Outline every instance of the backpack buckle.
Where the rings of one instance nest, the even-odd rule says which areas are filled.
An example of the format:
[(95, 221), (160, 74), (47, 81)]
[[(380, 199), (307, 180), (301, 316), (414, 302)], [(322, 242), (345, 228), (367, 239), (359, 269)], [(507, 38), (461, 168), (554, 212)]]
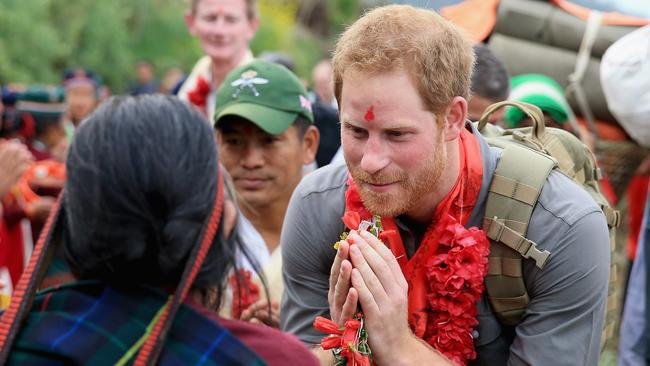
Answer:
[(526, 141), (526, 135), (520, 131), (518, 130), (513, 130), (512, 133), (512, 135), (514, 139), (519, 141), (524, 142)]
[(526, 238), (523, 244), (527, 244), (528, 248), (525, 251), (521, 250), (520, 252), (523, 257), (527, 259), (531, 258), (535, 261), (536, 265), (539, 269), (542, 269), (551, 253), (546, 250), (540, 251), (537, 247), (535, 243), (527, 239)]

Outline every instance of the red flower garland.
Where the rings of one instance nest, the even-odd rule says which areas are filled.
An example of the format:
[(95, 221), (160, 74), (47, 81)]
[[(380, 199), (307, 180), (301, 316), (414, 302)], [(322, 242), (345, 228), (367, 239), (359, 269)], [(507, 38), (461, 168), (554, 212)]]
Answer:
[(467, 229), (458, 223), (452, 215), (445, 215), (434, 229), (439, 235), (437, 254), (426, 261), (426, 277), (429, 283), (427, 298), (431, 312), (423, 339), (451, 360), (457, 364), (466, 364), (467, 360), (476, 359), (472, 331), (477, 324), (477, 304), (481, 297), (484, 287), (483, 282), (488, 269), (489, 242), (484, 232), (475, 227)]
[(357, 314), (355, 319), (351, 319), (345, 322), (345, 326), (341, 327), (329, 319), (319, 316), (315, 318), (313, 325), (316, 330), (330, 334), (321, 341), (321, 347), (325, 350), (341, 348), (339, 354), (349, 365), (370, 366), (370, 359), (369, 355), (359, 352), (357, 335), (362, 326), (362, 322), (357, 318), (361, 318), (363, 314)]
[(207, 80), (201, 76), (198, 76), (195, 88), (188, 92), (188, 100), (193, 104), (197, 106), (203, 113), (207, 115), (206, 105), (208, 96), (211, 90), (211, 86)]
[(252, 280), (252, 273), (247, 270), (240, 270), (237, 272), (232, 274), (229, 278), (229, 284), (232, 290), (233, 295), (231, 313), (231, 317), (234, 319), (240, 319), (243, 311), (250, 307), (254, 303), (260, 299), (260, 291), (257, 285)]

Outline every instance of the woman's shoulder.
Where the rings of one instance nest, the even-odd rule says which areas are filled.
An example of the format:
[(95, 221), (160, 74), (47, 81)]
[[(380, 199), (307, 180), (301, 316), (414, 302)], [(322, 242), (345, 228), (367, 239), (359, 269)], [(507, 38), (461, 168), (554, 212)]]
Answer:
[(189, 305), (192, 309), (205, 317), (217, 322), (220, 326), (228, 330), (231, 334), (259, 356), (269, 365), (285, 365), (295, 363), (302, 365), (320, 365), (319, 361), (311, 351), (301, 342), (294, 336), (271, 327), (238, 320), (226, 319), (218, 316), (215, 312), (210, 310), (191, 301), (186, 301), (186, 305)]
[(219, 323), (242, 342), (255, 352), (270, 365), (288, 365), (292, 364), (309, 365), (319, 365), (319, 362), (313, 353), (301, 342), (296, 337), (292, 335), (270, 327), (237, 320), (233, 320), (219, 319)]

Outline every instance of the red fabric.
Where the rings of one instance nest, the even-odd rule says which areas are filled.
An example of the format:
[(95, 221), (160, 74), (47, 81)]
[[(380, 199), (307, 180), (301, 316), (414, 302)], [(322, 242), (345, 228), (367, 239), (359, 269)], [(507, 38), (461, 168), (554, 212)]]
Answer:
[(616, 206), (618, 203), (618, 198), (616, 194), (610, 181), (607, 176), (605, 176), (598, 182), (602, 193), (607, 200), (612, 206)]
[(29, 143), (24, 144), (26, 145), (28, 149), (32, 154), (35, 160), (35, 161), (39, 161), (52, 159), (52, 156), (49, 151), (45, 150), (42, 150), (36, 147), (33, 143)]
[(206, 317), (216, 321), (231, 332), (231, 333), (262, 358), (271, 366), (278, 365), (294, 365), (317, 366), (321, 364), (311, 351), (306, 348), (295, 336), (281, 332), (280, 330), (263, 325), (259, 325), (238, 320), (228, 320), (220, 317), (214, 312), (200, 305), (189, 298), (185, 302), (193, 308), (193, 309)]
[(638, 175), (633, 177), (628, 187), (627, 193), (628, 195), (628, 210), (629, 228), (627, 242), (627, 257), (631, 260), (635, 260), (638, 240), (642, 224), (645, 205), (648, 192), (648, 186), (650, 183), (650, 176), (646, 175), (642, 176)]
[(3, 223), (2, 228), (0, 228), (0, 241), (2, 244), (0, 248), (0, 267), (7, 267), (12, 281), (12, 286), (15, 288), (24, 268), (24, 247), (22, 230), (20, 224), (13, 225), (8, 227)]
[[(475, 228), (468, 230), (464, 229), (474, 207), (482, 184), (483, 168), (479, 143), (469, 131), (463, 129), (459, 140), (460, 164), (460, 173), (454, 187), (436, 208), (432, 220), (418, 249), (412, 258), (408, 260), (400, 235), (393, 235), (399, 232), (394, 218), (382, 218), (382, 226), (387, 235), (383, 238), (395, 256), (409, 285), (408, 301), (409, 307), (409, 324), (416, 335), (425, 340), (449, 357), (460, 363), (475, 356), (470, 331), (477, 324), (475, 301), (470, 301), (471, 306), (451, 316), (462, 318), (462, 312), (468, 313), (471, 319), (466, 325), (470, 330), (460, 335), (464, 340), (454, 339), (449, 342), (461, 342), (470, 349), (454, 349), (451, 355), (440, 349), (440, 339), (432, 339), (445, 325), (433, 324), (446, 315), (440, 312), (434, 316), (431, 309), (441, 305), (448, 305), (453, 308), (453, 304), (432, 303), (441, 300), (438, 296), (443, 289), (433, 289), (432, 279), (445, 277), (446, 280), (455, 280), (459, 277), (441, 273), (439, 265), (455, 255), (465, 255), (452, 246), (455, 240), (467, 240), (480, 244), (477, 251), (469, 253), (473, 258), (462, 258), (458, 260), (469, 260), (471, 265), (476, 264), (477, 273), (481, 278), (477, 285), (478, 299), (482, 290), (482, 282), (487, 270), (487, 256), (489, 244), (483, 232)], [(369, 220), (372, 216), (363, 205), (353, 180), (348, 179), (349, 188), (346, 194), (346, 209), (358, 212), (363, 220)], [(442, 283), (445, 288), (449, 283)], [(448, 312), (453, 312), (458, 309), (452, 309)], [(472, 277), (471, 282), (477, 282)], [(459, 296), (465, 296), (464, 291)]]
[(25, 242), (23, 236), (23, 231), (20, 224), (22, 220), (26, 218), (25, 211), (14, 193), (8, 193), (2, 200), (3, 211), (2, 224), (0, 230), (0, 260), (0, 267), (7, 267), (14, 289), (23, 271), (25, 261), (24, 254)]
[(0, 220), (0, 267), (7, 267), (11, 278), (14, 289), (18, 280), (24, 269), (24, 240), (21, 226), (21, 222), (25, 217), (24, 211), (12, 192), (6, 196), (2, 200), (4, 215)]

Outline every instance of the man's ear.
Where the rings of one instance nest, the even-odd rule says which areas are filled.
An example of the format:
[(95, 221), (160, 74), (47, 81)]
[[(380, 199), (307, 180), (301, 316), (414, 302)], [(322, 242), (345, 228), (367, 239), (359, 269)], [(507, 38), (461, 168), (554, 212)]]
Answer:
[(446, 127), (445, 134), (445, 141), (452, 141), (458, 138), (465, 124), (468, 111), (468, 103), (463, 97), (457, 96), (452, 99), (445, 116)]
[(194, 16), (191, 11), (187, 10), (184, 16), (184, 19), (189, 32), (191, 35), (196, 36), (196, 33), (194, 27), (195, 20)]
[(318, 149), (320, 138), (319, 130), (314, 125), (308, 127), (307, 131), (306, 131), (302, 141), (303, 159), (303, 164), (308, 164), (312, 163), (315, 159), (316, 153)]
[(259, 17), (255, 17), (249, 20), (248, 21), (250, 26), (249, 31), (250, 29), (250, 33), (248, 39), (249, 42), (253, 39), (255, 35), (259, 28), (260, 21)]

